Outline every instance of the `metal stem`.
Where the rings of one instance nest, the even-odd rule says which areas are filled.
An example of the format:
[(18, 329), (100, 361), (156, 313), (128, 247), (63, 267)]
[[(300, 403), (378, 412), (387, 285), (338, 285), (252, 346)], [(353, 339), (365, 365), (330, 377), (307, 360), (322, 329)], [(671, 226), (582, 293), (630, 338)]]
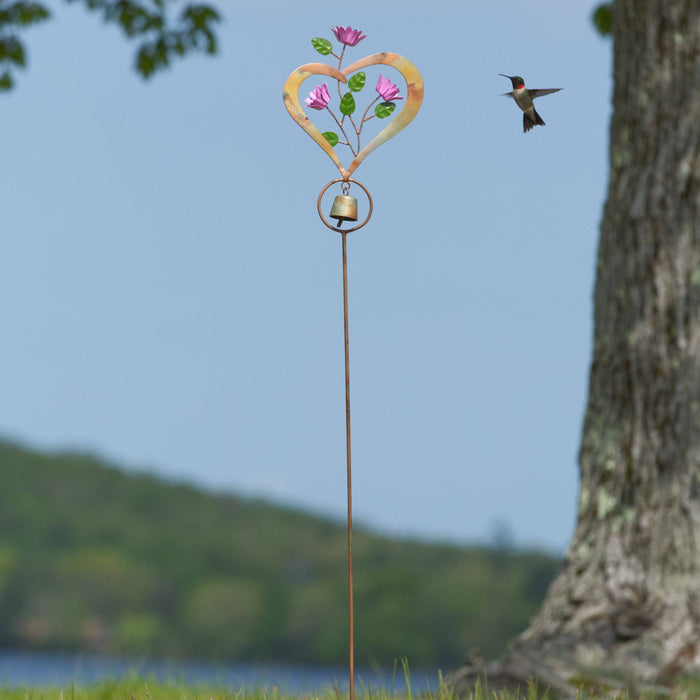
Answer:
[(348, 528), (348, 589), (349, 611), (349, 700), (354, 700), (354, 614), (352, 540), (352, 498), (350, 405), (349, 352), (348, 309), (347, 260), (347, 248), (346, 244), (347, 232), (341, 230), (342, 244), (344, 315), (345, 374), (346, 414), (347, 479)]

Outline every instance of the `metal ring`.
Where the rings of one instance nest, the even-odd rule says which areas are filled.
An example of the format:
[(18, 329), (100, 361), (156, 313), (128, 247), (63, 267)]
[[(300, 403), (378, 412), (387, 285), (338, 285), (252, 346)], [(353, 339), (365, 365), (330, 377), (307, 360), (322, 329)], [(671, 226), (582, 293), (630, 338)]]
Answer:
[[(360, 182), (350, 178), (338, 178), (329, 182), (320, 192), (317, 202), (317, 208), (319, 216), (325, 225), (332, 230), (337, 232), (346, 234), (357, 230), (365, 226), (373, 214), (373, 200), (367, 188)], [(323, 215), (321, 207), (321, 200), (326, 191), (333, 185), (340, 182), (356, 184), (364, 191), (368, 199), (369, 205), (369, 211), (366, 218), (360, 224), (348, 229), (344, 229), (336, 225), (330, 224)]]

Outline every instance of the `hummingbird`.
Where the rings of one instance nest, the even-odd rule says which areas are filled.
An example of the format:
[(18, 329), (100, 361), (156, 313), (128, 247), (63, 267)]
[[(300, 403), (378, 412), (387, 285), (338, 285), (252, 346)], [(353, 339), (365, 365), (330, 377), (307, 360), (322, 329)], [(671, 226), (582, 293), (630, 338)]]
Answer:
[(559, 91), (562, 88), (552, 89), (529, 89), (525, 87), (523, 78), (519, 76), (510, 76), (503, 74), (498, 74), (511, 79), (513, 90), (502, 95), (512, 97), (523, 112), (523, 130), (525, 134), (536, 125), (544, 125), (546, 124), (534, 108), (533, 100), (538, 97)]

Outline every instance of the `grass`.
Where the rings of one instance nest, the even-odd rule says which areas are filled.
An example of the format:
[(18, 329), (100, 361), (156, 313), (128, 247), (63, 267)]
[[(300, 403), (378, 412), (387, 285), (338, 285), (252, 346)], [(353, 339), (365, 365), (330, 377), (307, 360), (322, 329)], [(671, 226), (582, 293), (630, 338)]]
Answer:
[[(176, 683), (134, 679), (130, 680), (108, 681), (85, 687), (51, 688), (0, 688), (0, 700), (348, 700), (348, 694), (331, 687), (317, 694), (307, 695), (302, 697), (282, 694), (277, 688), (243, 689), (236, 690), (203, 686), (189, 686)], [(355, 693), (357, 700), (450, 700), (454, 697), (446, 684), (439, 678), (439, 688), (414, 697), (409, 687), (399, 693), (386, 689), (373, 690), (360, 686)], [(510, 694), (488, 694), (488, 690), (478, 687), (470, 700), (542, 700), (542, 696), (531, 692), (517, 697)]]
[[(349, 700), (349, 696), (337, 687), (327, 688), (320, 692), (301, 696), (281, 693), (277, 687), (250, 689), (232, 689), (223, 687), (186, 685), (176, 681), (145, 680), (137, 676), (124, 679), (103, 681), (89, 686), (70, 686), (66, 688), (36, 688), (30, 687), (0, 688), (0, 700)], [(374, 690), (360, 682), (355, 694), (357, 700), (556, 700), (545, 691), (540, 691), (534, 682), (529, 683), (527, 688), (514, 692), (489, 690), (487, 681), (478, 684), (469, 695), (456, 696), (445, 678), (438, 672), (435, 687), (414, 696), (411, 685), (408, 663), (402, 662), (405, 687), (395, 691), (396, 666), (391, 688)], [(591, 685), (577, 692), (575, 700), (690, 700), (700, 697), (700, 678), (688, 678), (680, 681), (672, 692), (661, 695), (650, 693), (633, 693), (605, 688), (592, 689)]]
[[(349, 694), (336, 687), (326, 688), (319, 692), (302, 696), (282, 693), (277, 687), (250, 689), (246, 688), (234, 689), (224, 687), (187, 685), (176, 681), (147, 680), (135, 676), (124, 679), (103, 681), (89, 686), (70, 686), (66, 688), (38, 688), (32, 687), (0, 688), (0, 700), (349, 700)], [(404, 684), (400, 689), (396, 689), (397, 666), (395, 666), (390, 688), (375, 689), (359, 680), (355, 689), (355, 700), (458, 700), (446, 680), (438, 671), (435, 687), (414, 696), (408, 666), (405, 659), (402, 663)], [(467, 700), (546, 700), (545, 696), (538, 693), (533, 684), (524, 695), (489, 693), (488, 688), (478, 685), (471, 697), (462, 697)]]
[[(180, 684), (136, 680), (132, 681), (109, 681), (85, 687), (51, 688), (0, 688), (0, 700), (348, 700), (348, 695), (333, 689), (327, 689), (321, 693), (300, 697), (280, 693), (277, 688), (251, 690), (243, 689), (235, 690), (202, 686), (184, 686)], [(487, 686), (479, 686), (464, 700), (548, 700), (548, 694), (539, 692), (534, 684), (519, 693), (489, 691)], [(355, 695), (358, 700), (414, 700), (412, 694), (396, 694), (388, 690), (370, 691), (361, 688)], [(608, 700), (612, 697), (633, 700), (633, 695), (588, 694), (582, 691), (577, 694), (577, 700)], [(421, 700), (450, 700), (453, 696), (446, 686), (438, 690), (420, 695)], [(684, 693), (673, 698), (698, 698), (697, 693), (689, 694)], [(646, 700), (651, 700), (652, 696), (641, 696)]]

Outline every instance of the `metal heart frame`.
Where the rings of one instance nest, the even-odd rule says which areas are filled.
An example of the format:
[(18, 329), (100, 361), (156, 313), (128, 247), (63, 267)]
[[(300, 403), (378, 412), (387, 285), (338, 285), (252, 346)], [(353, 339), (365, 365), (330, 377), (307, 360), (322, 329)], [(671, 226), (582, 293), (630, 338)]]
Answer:
[[(424, 89), (422, 78), (418, 70), (410, 60), (396, 53), (383, 52), (367, 56), (346, 67), (341, 71), (329, 65), (321, 63), (311, 63), (300, 66), (289, 77), (285, 83), (283, 93), (284, 103), (290, 115), (329, 156), (337, 167), (344, 181), (348, 180), (367, 155), (395, 135), (410, 123), (420, 108), (423, 99)], [(387, 65), (396, 69), (403, 77), (407, 85), (407, 97), (401, 109), (384, 129), (366, 144), (355, 157), (346, 170), (334, 149), (304, 112), (299, 99), (299, 92), (302, 82), (314, 74), (326, 75), (347, 84), (348, 75), (370, 65)]]

